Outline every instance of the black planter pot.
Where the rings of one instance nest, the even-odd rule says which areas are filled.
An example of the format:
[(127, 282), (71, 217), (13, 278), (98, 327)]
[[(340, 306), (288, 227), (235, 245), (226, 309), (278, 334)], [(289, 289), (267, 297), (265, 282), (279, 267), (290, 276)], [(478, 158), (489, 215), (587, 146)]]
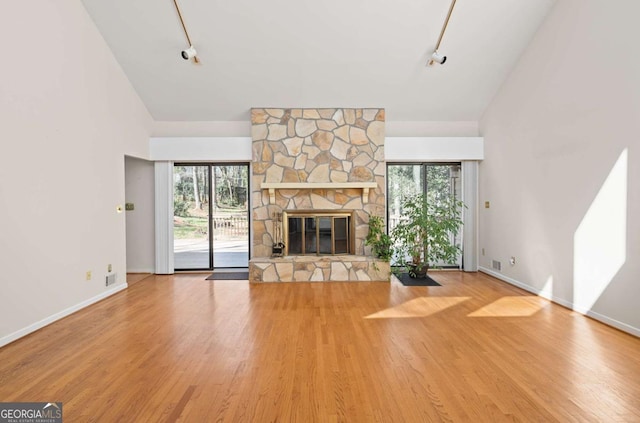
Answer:
[(426, 277), (428, 268), (428, 264), (422, 263), (418, 264), (410, 264), (408, 267), (408, 273), (411, 278), (422, 278)]

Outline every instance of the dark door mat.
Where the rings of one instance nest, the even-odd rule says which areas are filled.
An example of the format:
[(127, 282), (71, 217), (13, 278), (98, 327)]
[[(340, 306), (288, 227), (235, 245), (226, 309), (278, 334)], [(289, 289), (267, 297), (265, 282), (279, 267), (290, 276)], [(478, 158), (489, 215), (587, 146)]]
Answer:
[(401, 283), (405, 286), (442, 286), (440, 284), (428, 276), (428, 275), (423, 278), (411, 278), (408, 273), (402, 273), (396, 276)]
[(249, 276), (249, 271), (241, 271), (239, 272), (217, 272), (210, 275), (206, 280), (248, 280)]

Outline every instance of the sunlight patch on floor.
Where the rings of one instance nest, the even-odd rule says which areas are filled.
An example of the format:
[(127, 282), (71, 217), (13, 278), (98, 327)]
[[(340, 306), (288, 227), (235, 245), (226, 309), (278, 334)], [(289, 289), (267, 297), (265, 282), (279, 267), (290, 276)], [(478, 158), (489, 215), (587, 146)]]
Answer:
[(628, 152), (626, 148), (619, 157), (585, 215), (574, 235), (574, 309), (583, 313), (590, 310), (626, 261), (627, 205)]
[(378, 312), (364, 317), (368, 319), (391, 318), (405, 318), (426, 317), (442, 311), (470, 299), (472, 297), (419, 297), (396, 306)]
[(546, 300), (536, 296), (506, 296), (495, 301), (468, 315), (468, 317), (529, 317), (533, 315), (550, 303)]

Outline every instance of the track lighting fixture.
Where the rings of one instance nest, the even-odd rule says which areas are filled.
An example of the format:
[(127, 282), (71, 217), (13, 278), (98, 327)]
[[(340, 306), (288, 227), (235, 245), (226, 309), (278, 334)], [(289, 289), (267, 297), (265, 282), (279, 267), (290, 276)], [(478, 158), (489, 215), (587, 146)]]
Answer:
[(433, 52), (429, 61), (441, 64), (443, 64), (446, 62), (447, 58), (448, 57), (440, 54), (439, 54), (437, 50)]
[(183, 17), (176, 0), (174, 0), (174, 4), (179, 18), (186, 38), (189, 45), (189, 47), (181, 52), (181, 55), (184, 60), (188, 60), (193, 59), (194, 63), (199, 63), (199, 60), (197, 56), (197, 52), (192, 43), (185, 25)]
[(456, 0), (452, 0), (452, 2), (447, 15), (434, 51), (427, 62), (427, 66), (431, 66), (436, 63), (440, 64), (444, 64), (447, 59), (447, 56), (441, 55), (438, 51), (449, 22), (452, 12), (456, 2)]
[(181, 54), (181, 55), (184, 60), (188, 60), (192, 58), (195, 58), (197, 53), (196, 49), (191, 45), (188, 49), (182, 51)]

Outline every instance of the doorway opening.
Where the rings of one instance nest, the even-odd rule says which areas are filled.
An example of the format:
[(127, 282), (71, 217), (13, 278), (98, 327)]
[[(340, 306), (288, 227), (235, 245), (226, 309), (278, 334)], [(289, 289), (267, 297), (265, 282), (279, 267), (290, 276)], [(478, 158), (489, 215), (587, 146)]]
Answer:
[(211, 270), (221, 268), (247, 268), (249, 257), (249, 232), (248, 183), (249, 165), (245, 163), (241, 164), (225, 164), (175, 163), (174, 169), (174, 270)]

